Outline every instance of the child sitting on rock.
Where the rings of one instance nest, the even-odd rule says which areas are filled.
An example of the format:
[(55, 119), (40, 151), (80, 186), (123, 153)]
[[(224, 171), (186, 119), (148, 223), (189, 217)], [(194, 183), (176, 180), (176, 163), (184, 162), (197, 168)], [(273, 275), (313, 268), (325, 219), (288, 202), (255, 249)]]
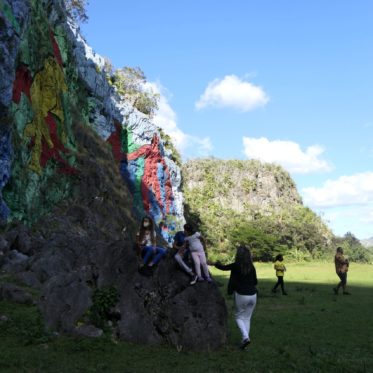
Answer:
[(179, 231), (174, 235), (173, 247), (176, 251), (174, 258), (179, 265), (188, 275), (192, 277), (192, 285), (195, 284), (195, 283), (198, 278), (193, 271), (188, 265), (186, 262), (190, 253), (189, 247), (184, 246), (185, 240), (185, 235), (184, 231)]
[(140, 228), (137, 234), (137, 255), (140, 261), (139, 270), (143, 272), (143, 267), (146, 266), (150, 269), (155, 265), (165, 256), (166, 252), (164, 248), (156, 246), (156, 233), (154, 229), (154, 224), (152, 219), (148, 216), (144, 216), (141, 222)]
[(190, 224), (185, 224), (184, 226), (185, 240), (184, 246), (189, 245), (189, 249), (194, 263), (196, 276), (190, 284), (192, 285), (199, 281), (204, 281), (204, 279), (201, 275), (201, 265), (206, 281), (210, 282), (212, 281), (209, 272), (206, 260), (206, 257), (204, 249), (204, 243), (205, 243), (204, 239), (200, 233), (195, 231)]

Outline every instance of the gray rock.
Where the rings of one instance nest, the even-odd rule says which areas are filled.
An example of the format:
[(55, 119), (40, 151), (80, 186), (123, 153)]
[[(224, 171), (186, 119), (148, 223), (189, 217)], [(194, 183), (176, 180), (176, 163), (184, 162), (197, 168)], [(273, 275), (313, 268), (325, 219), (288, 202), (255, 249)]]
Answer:
[(79, 273), (75, 272), (67, 274), (60, 274), (51, 278), (43, 285), (39, 302), (39, 307), (48, 327), (59, 330), (63, 332), (69, 332), (73, 333), (77, 322), (89, 308), (92, 305), (91, 296), (92, 291), (82, 279)]
[(28, 255), (30, 254), (31, 246), (31, 240), (29, 235), (26, 231), (22, 229), (19, 233), (15, 241), (12, 246), (12, 247), (18, 251), (23, 254)]
[(94, 325), (81, 325), (75, 328), (75, 334), (79, 335), (80, 336), (96, 338), (101, 337), (103, 334), (103, 330), (95, 327)]
[(27, 271), (26, 272), (22, 272), (15, 274), (16, 278), (24, 284), (30, 287), (35, 289), (39, 289), (41, 288), (41, 284), (37, 277), (35, 273)]
[(5, 284), (0, 284), (0, 300), (3, 300), (10, 301), (22, 304), (29, 304), (33, 303), (33, 299), (31, 295), (21, 288), (13, 284), (9, 283), (3, 283)]
[(9, 243), (4, 237), (0, 237), (0, 249), (3, 253), (7, 251), (9, 247)]
[(8, 254), (4, 259), (3, 264), (3, 270), (8, 272), (15, 273), (20, 272), (26, 270), (28, 263), (29, 258), (28, 256), (21, 253), (16, 250), (11, 250)]
[(5, 322), (9, 321), (9, 318), (5, 315), (0, 315), (0, 322)]
[(189, 286), (190, 278), (175, 268), (175, 264), (172, 258), (160, 263), (152, 278), (143, 277), (137, 273), (135, 261), (133, 267), (120, 277), (120, 293), (122, 297), (119, 307), (121, 314), (121, 319), (118, 325), (120, 338), (134, 342), (153, 344), (166, 343), (181, 348), (197, 350), (216, 349), (226, 342), (227, 334), (227, 312), (224, 300), (220, 294), (217, 287), (214, 283), (199, 283), (195, 286)]

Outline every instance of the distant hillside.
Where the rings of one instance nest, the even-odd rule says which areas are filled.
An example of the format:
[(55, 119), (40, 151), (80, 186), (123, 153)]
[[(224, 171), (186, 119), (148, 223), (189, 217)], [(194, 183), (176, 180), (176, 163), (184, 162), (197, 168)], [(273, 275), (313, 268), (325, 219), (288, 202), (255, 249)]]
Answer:
[(363, 246), (368, 248), (369, 247), (373, 247), (373, 237), (366, 239), (360, 241)]
[(242, 241), (245, 237), (263, 248), (256, 255), (262, 259), (270, 259), (275, 252), (279, 251), (287, 253), (295, 258), (314, 257), (321, 256), (332, 250), (331, 246), (333, 235), (322, 219), (309, 209), (304, 206), (295, 184), (288, 173), (278, 165), (268, 164), (253, 160), (242, 161), (238, 160), (221, 160), (208, 158), (189, 161), (183, 165), (183, 187), (186, 219), (198, 225), (208, 238), (213, 256), (231, 256), (235, 242)]

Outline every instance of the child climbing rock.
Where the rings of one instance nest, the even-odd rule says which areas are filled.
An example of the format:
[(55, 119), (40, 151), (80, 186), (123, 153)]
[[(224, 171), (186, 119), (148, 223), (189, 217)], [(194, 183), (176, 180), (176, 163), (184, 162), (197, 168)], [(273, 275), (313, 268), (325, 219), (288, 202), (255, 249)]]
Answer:
[[(188, 244), (191, 255), (194, 263), (196, 276), (190, 283), (192, 285), (199, 281), (204, 281), (205, 278), (207, 282), (212, 282), (209, 272), (206, 260), (206, 257), (204, 249), (204, 239), (200, 232), (196, 232), (190, 224), (184, 224), (184, 230), (185, 236), (184, 241), (185, 241), (184, 245)], [(204, 274), (204, 278), (201, 275), (201, 265)]]

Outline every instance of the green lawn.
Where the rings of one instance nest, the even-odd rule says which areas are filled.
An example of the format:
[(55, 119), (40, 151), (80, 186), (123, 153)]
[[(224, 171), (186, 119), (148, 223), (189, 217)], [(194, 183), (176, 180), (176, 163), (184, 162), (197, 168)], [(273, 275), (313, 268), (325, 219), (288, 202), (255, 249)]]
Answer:
[[(273, 295), (270, 290), (276, 280), (272, 264), (256, 264), (259, 282), (259, 294), (257, 307), (253, 316), (251, 337), (252, 343), (247, 351), (239, 351), (237, 347), (240, 337), (232, 316), (232, 300), (227, 298), (227, 305), (230, 313), (229, 322), (231, 333), (227, 344), (220, 351), (199, 353), (181, 351), (168, 347), (141, 346), (128, 343), (116, 343), (109, 338), (93, 339), (48, 336), (41, 332), (40, 321), (34, 306), (21, 306), (0, 301), (0, 315), (8, 315), (12, 321), (0, 322), (0, 372), (198, 372), (373, 372), (373, 266), (351, 264), (348, 281), (351, 296), (333, 295), (332, 288), (338, 282), (332, 263), (304, 263), (299, 264), (287, 264), (285, 282), (289, 296)], [(224, 284), (221, 290), (226, 295), (227, 273), (212, 269), (215, 279)]]

